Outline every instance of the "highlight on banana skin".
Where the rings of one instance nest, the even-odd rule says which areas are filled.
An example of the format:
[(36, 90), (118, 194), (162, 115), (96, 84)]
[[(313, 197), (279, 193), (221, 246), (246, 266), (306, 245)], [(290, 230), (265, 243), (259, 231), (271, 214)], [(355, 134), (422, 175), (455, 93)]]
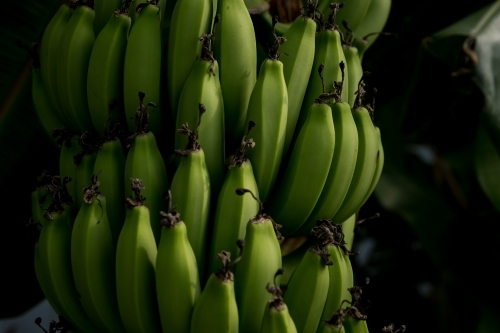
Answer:
[[(186, 0), (168, 1), (72, 0), (61, 5), (46, 27), (39, 47), (25, 47), (33, 58), (32, 97), (41, 126), (60, 152), (58, 169), (42, 173), (31, 197), (31, 230), (35, 230), (34, 267), (41, 290), (60, 320), (48, 322), (36, 317), (35, 325), (45, 332), (113, 333), (192, 332), (262, 332), (331, 332), (368, 333), (369, 307), (361, 302), (362, 287), (356, 287), (351, 261), (358, 212), (374, 191), (384, 166), (383, 136), (376, 124), (373, 84), (362, 66), (362, 55), (382, 32), (388, 16), (390, 0), (352, 0), (344, 3), (308, 0), (300, 15), (284, 24), (264, 6), (257, 10), (244, 0)], [(267, 29), (256, 30), (251, 15), (262, 15)], [(403, 333), (406, 326), (389, 324), (382, 332)]]

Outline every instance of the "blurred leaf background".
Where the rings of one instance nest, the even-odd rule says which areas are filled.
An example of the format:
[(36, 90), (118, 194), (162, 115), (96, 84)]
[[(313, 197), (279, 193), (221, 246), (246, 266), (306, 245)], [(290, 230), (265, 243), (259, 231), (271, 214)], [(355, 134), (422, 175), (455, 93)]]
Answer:
[[(381, 217), (357, 225), (354, 248), (362, 253), (353, 261), (357, 284), (364, 284), (364, 278), (369, 276), (370, 282), (363, 290), (370, 331), (377, 332), (390, 323), (407, 325), (407, 332), (500, 332), (498, 293), (495, 279), (496, 265), (500, 259), (500, 222), (500, 91), (496, 84), (500, 76), (500, 1), (479, 0), (474, 2), (441, 0), (416, 2), (393, 1), (390, 17), (384, 31), (396, 33), (397, 37), (381, 36), (365, 54), (362, 67), (372, 73), (369, 83), (377, 88), (375, 122), (380, 127), (386, 153), (386, 165), (375, 194), (360, 211), (360, 219), (379, 212)], [(29, 309), (43, 298), (35, 277), (33, 266), (33, 238), (24, 226), (30, 216), (30, 193), (40, 172), (46, 170), (53, 174), (57, 172), (58, 150), (42, 131), (34, 113), (31, 98), (30, 61), (26, 52), (16, 46), (16, 39), (28, 44), (40, 40), (45, 27), (61, 1), (8, 1), (2, 4), (0, 28), (0, 179), (2, 226), (0, 233), (0, 252), (3, 274), (0, 289), (0, 319), (15, 316)]]

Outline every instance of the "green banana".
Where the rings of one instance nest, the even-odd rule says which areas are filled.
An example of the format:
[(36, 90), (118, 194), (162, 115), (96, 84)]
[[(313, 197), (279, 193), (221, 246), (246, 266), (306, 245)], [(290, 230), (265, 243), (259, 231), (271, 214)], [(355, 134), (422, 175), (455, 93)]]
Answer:
[[(291, 237), (287, 238), (281, 242), (282, 261), (283, 267), (285, 270), (284, 274), (281, 277), (281, 286), (285, 286), (288, 282), (293, 273), (300, 263), (304, 255), (309, 248), (313, 245), (312, 238), (303, 236), (299, 237)], [(298, 243), (293, 245), (292, 251), (288, 251), (287, 246), (288, 242)]]
[(352, 215), (346, 220), (341, 224), (342, 229), (344, 236), (345, 245), (348, 250), (351, 252), (354, 239), (354, 232), (357, 222), (357, 213), (355, 213)]
[[(382, 31), (388, 19), (390, 12), (392, 4), (392, 0), (371, 0), (365, 16), (355, 31), (357, 36), (362, 36), (362, 40), (366, 42), (365, 50), (373, 44), (379, 35), (378, 32)], [(362, 58), (364, 51), (359, 53), (361, 58)], [(369, 36), (373, 36), (372, 38), (368, 39)]]
[(366, 319), (359, 319), (348, 316), (347, 316), (344, 321), (344, 325), (345, 333), (369, 333), (368, 327), (367, 326)]
[(358, 90), (360, 81), (363, 77), (364, 73), (362, 68), (360, 56), (357, 48), (353, 44), (353, 33), (344, 20), (343, 24), (348, 31), (345, 35), (344, 42), (342, 46), (346, 62), (346, 65), (348, 69), (347, 73), (348, 75), (347, 79), (348, 85), (348, 100), (349, 105), (353, 108), (355, 107), (355, 102), (358, 97), (356, 96), (360, 93)]
[[(134, 0), (130, 6), (129, 9), (129, 15), (131, 19), (131, 27), (135, 24), (139, 15), (139, 12), (137, 11), (137, 7), (144, 2), (138, 0)], [(148, 0), (144, 0), (146, 1)]]
[[(92, 180), (94, 172), (94, 166), (96, 158), (95, 143), (95, 136), (90, 132), (86, 131), (79, 137), (79, 144), (82, 150), (78, 154), (74, 156), (74, 162), (76, 165), (75, 190), (75, 197), (76, 209), (79, 210), (82, 206), (84, 202), (84, 190)], [(71, 220), (71, 225), (74, 223)]]
[(40, 49), (40, 65), (41, 77), (49, 99), (51, 107), (56, 113), (58, 118), (67, 128), (71, 125), (66, 118), (59, 97), (57, 79), (57, 73), (58, 61), (57, 63), (59, 45), (64, 32), (72, 14), (70, 8), (67, 4), (62, 4), (45, 29), (42, 38)]
[[(276, 181), (282, 157), (285, 140), (288, 109), (288, 95), (283, 73), (283, 64), (279, 59), (280, 55), (279, 48), (286, 40), (282, 37), (278, 37), (274, 31), (275, 43), (270, 47), (268, 56), (261, 65), (257, 81), (251, 94), (248, 106), (247, 115), (247, 122), (252, 121), (258, 125), (253, 131), (252, 136), (259, 143), (255, 148), (248, 152), (248, 157), (252, 163), (259, 192), (260, 199), (265, 202)], [(276, 17), (273, 22), (273, 28), (277, 21)]]
[[(193, 124), (197, 124), (199, 120), (198, 104), (202, 103), (208, 111), (203, 115), (204, 121), (200, 124), (198, 140), (204, 151), (206, 163), (210, 177), (211, 191), (214, 198), (219, 193), (224, 177), (224, 155), (225, 151), (224, 132), (224, 105), (219, 78), (219, 69), (217, 60), (213, 56), (210, 44), (213, 43), (214, 38), (213, 34), (205, 34), (200, 37), (202, 44), (201, 56), (195, 61), (187, 78), (183, 89), (178, 100), (178, 106), (176, 118), (176, 128), (180, 128), (184, 123)], [(186, 145), (188, 141), (186, 136), (179, 133), (175, 134), (175, 149), (183, 149)]]
[(162, 211), (161, 214), (164, 217), (161, 222), (163, 226), (158, 251), (156, 263), (156, 284), (158, 303), (162, 327), (164, 332), (189, 332), (190, 328), (192, 311), (200, 293), (200, 281), (196, 259), (194, 253), (187, 237), (187, 231), (185, 223), (180, 218), (180, 214), (172, 208), (172, 198), (169, 192), (169, 201), (170, 205), (168, 213)]
[[(139, 92), (139, 106), (135, 115), (137, 131), (128, 138), (126, 146), (130, 148), (128, 152), (125, 164), (124, 177), (124, 183), (128, 183), (131, 178), (139, 178), (144, 182), (145, 186), (143, 193), (148, 200), (145, 204), (151, 212), (156, 212), (151, 217), (151, 227), (157, 244), (159, 243), (161, 230), (160, 215), (156, 213), (162, 210), (166, 210), (166, 204), (162, 197), (168, 188), (168, 179), (165, 164), (156, 143), (155, 135), (148, 130), (148, 107), (157, 107), (154, 103), (150, 102), (144, 107), (143, 102), (146, 94)], [(125, 194), (125, 198), (133, 194), (133, 190), (126, 189)]]
[(78, 292), (79, 299), (85, 311), (94, 324), (103, 332), (117, 333), (125, 331), (119, 312), (115, 284), (115, 252), (116, 248), (107, 214), (106, 199), (99, 191), (99, 182), (95, 173), (92, 178), (92, 185), (84, 188), (84, 201), (78, 213), (73, 226), (71, 237), (71, 261), (75, 285)]
[(356, 211), (362, 207), (366, 202), (374, 191), (379, 180), (383, 169), (385, 157), (384, 152), (383, 146), (381, 138), (380, 128), (375, 125), (375, 129), (377, 136), (378, 148), (378, 152), (375, 171), (369, 187), (362, 201), (358, 206)]
[[(169, 31), (168, 46), (166, 50), (167, 74), (167, 79), (166, 83), (169, 102), (173, 117), (171, 118), (176, 120), (177, 116), (179, 99), (187, 78), (191, 75), (190, 72), (197, 61), (202, 50), (202, 45), (198, 42), (198, 38), (202, 35), (209, 32), (213, 14), (212, 11), (212, 0), (177, 0), (171, 18)], [(205, 105), (205, 101), (199, 100), (193, 102), (204, 103)], [(186, 85), (187, 89), (195, 88), (188, 85)], [(207, 104), (207, 109), (211, 109)], [(208, 72), (204, 72), (208, 76)], [(219, 129), (212, 129), (215, 131)]]
[(341, 206), (331, 220), (335, 223), (342, 223), (358, 210), (371, 185), (375, 171), (379, 154), (379, 142), (375, 128), (372, 121), (371, 114), (373, 109), (368, 105), (365, 107), (361, 105), (364, 93), (361, 80), (358, 89), (361, 93), (357, 96), (355, 107), (352, 111), (353, 117), (357, 127), (359, 140), (358, 145), (358, 154), (354, 173), (346, 195)]
[(225, 249), (231, 253), (236, 253), (237, 248), (233, 239), (245, 239), (246, 226), (249, 220), (258, 213), (259, 207), (259, 203), (249, 196), (239, 196), (235, 194), (235, 188), (247, 188), (258, 196), (258, 188), (255, 179), (251, 162), (245, 155), (246, 148), (253, 148), (255, 144), (252, 138), (246, 140), (253, 125), (254, 124), (250, 122), (247, 134), (242, 138), (240, 147), (229, 157), (228, 170), (221, 190), (218, 196), (214, 222), (209, 261), (209, 271), (213, 272), (217, 270), (220, 266), (216, 260), (217, 254)]
[(298, 136), (282, 179), (278, 185), (269, 203), (269, 211), (277, 223), (282, 225), (281, 233), (286, 237), (298, 230), (312, 211), (320, 195), (326, 180), (334, 152), (335, 142), (335, 133), (332, 116), (332, 111), (329, 105), (319, 98), (311, 106), (305, 123)]
[(84, 310), (80, 302), (77, 290), (75, 286), (73, 273), (71, 263), (71, 232), (68, 226), (67, 205), (72, 203), (72, 200), (64, 186), (69, 179), (58, 176), (53, 176), (45, 187), (54, 199), (44, 216), (46, 220), (40, 234), (39, 245), (40, 262), (43, 276), (50, 289), (54, 291), (56, 302), (60, 305), (60, 309), (63, 317), (69, 321), (77, 330), (84, 332), (101, 332), (90, 320)]
[[(112, 10), (106, 14), (107, 24), (103, 25), (101, 33), (97, 37), (94, 44), (90, 58), (88, 69), (87, 90), (89, 111), (94, 127), (100, 135), (104, 135), (106, 122), (110, 117), (116, 122), (124, 122), (123, 99), (123, 69), (129, 31), (131, 24), (131, 20), (128, 14), (128, 7), (130, 3), (125, 2), (123, 6), (112, 15)], [(101, 6), (115, 6), (117, 1), (105, 1), (101, 0)], [(107, 11), (110, 8), (100, 8)], [(94, 28), (96, 29), (95, 21)]]
[(130, 31), (129, 37), (126, 49), (123, 71), (124, 71), (123, 84), (125, 112), (129, 131), (132, 132), (135, 127), (135, 115), (137, 108), (137, 94), (139, 91), (143, 92), (147, 95), (149, 100), (155, 104), (157, 108), (149, 117), (149, 129), (157, 136), (161, 130), (160, 86), (161, 66), (161, 55), (162, 47), (160, 27), (160, 10), (158, 6), (158, 0), (151, 0), (146, 3), (138, 4), (137, 8), (140, 12)]
[(355, 122), (353, 118), (350, 106), (340, 98), (341, 94), (339, 90), (336, 91), (336, 102), (331, 105), (332, 115), (335, 131), (335, 146), (334, 153), (326, 181), (319, 198), (313, 210), (303, 225), (296, 233), (300, 235), (308, 235), (318, 219), (328, 219), (334, 216), (341, 206), (345, 196), (349, 189), (355, 168), (358, 150), (358, 133)]
[(239, 332), (260, 332), (261, 326), (265, 310), (265, 306), (269, 300), (269, 296), (265, 286), (273, 282), (277, 270), (282, 267), (280, 244), (282, 238), (278, 230), (280, 228), (274, 222), (271, 217), (264, 213), (262, 203), (249, 189), (239, 188), (235, 192), (241, 196), (248, 192), (260, 204), (260, 208), (257, 214), (249, 220), (246, 227), (245, 240), (245, 253), (236, 268), (235, 275), (235, 287), (236, 299), (238, 304), (239, 320)]
[(94, 165), (93, 173), (100, 172), (100, 191), (106, 198), (106, 202), (108, 218), (114, 244), (116, 244), (122, 227), (124, 222), (125, 214), (125, 208), (123, 197), (125, 190), (124, 180), (125, 162), (125, 157), (120, 137), (123, 131), (123, 127), (119, 124), (112, 127), (106, 132), (106, 136), (97, 144), (97, 154)]
[(344, 252), (343, 251), (342, 256), (344, 260), (345, 268), (343, 278), (343, 289), (342, 302), (346, 301), (351, 304), (352, 300), (351, 294), (349, 288), (353, 288), (354, 286), (354, 279), (352, 266), (350, 258), (350, 252)]
[(288, 112), (285, 140), (282, 157), (285, 157), (289, 149), (298, 119), (302, 103), (306, 90), (314, 60), (315, 46), (315, 37), (317, 25), (315, 21), (317, 1), (313, 0), (308, 0), (303, 15), (297, 17), (288, 30), (283, 35), (287, 42), (281, 48), (281, 53), (288, 55), (281, 58), (285, 82), (287, 86), (288, 104)]
[[(346, 61), (342, 47), (341, 41), (342, 37), (338, 27), (335, 23), (335, 20), (338, 10), (342, 8), (343, 3), (332, 3), (330, 13), (325, 27), (321, 27), (320, 31), (316, 33), (314, 60), (306, 91), (304, 96), (298, 121), (295, 128), (295, 134), (298, 134), (306, 119), (309, 108), (319, 94), (326, 90), (330, 90), (336, 87), (336, 82), (342, 82), (342, 87), (340, 91), (342, 100), (348, 100), (348, 69), (345, 65)], [(321, 65), (322, 71), (322, 77), (318, 76), (316, 72)], [(343, 69), (338, 65), (344, 63)]]
[(328, 320), (322, 321), (320, 324), (320, 328), (322, 328), (318, 330), (318, 333), (345, 333), (345, 328), (344, 330), (343, 322), (345, 319), (346, 314), (344, 310), (345, 309), (340, 308), (334, 312)]
[(95, 40), (93, 29), (93, 23), (95, 15), (94, 10), (86, 5), (77, 5), (77, 6), (67, 24), (58, 44), (57, 63), (57, 89), (62, 109), (66, 116), (70, 124), (70, 128), (79, 132), (94, 130), (88, 107), (87, 96), (87, 78), (89, 61)]
[(262, 321), (260, 333), (273, 333), (277, 332), (286, 333), (297, 333), (297, 330), (286, 305), (283, 300), (282, 293), (275, 278), (284, 273), (284, 269), (282, 268), (276, 272), (274, 279), (274, 285), (270, 286), (268, 283), (266, 290), (273, 295), (273, 299), (268, 302), (268, 306), (266, 306)]
[(305, 254), (299, 265), (293, 273), (288, 283), (286, 292), (283, 298), (288, 307), (288, 309), (297, 329), (297, 332), (316, 332), (327, 297), (329, 285), (329, 274), (327, 266), (332, 264), (325, 249), (319, 246), (312, 246)]
[(198, 123), (195, 130), (190, 130), (188, 124), (184, 124), (177, 132), (188, 136), (188, 143), (184, 150), (176, 150), (175, 153), (182, 158), (172, 180), (171, 190), (175, 205), (179, 211), (182, 211), (184, 216), (183, 220), (187, 228), (187, 235), (194, 252), (202, 281), (204, 281), (204, 276), (206, 261), (207, 237), (208, 233), (208, 220), (209, 214), (211, 186), (203, 149), (197, 141), (199, 124), (200, 124), (202, 115), (206, 110), (203, 104), (199, 104), (199, 110), (200, 114)]
[[(341, 21), (347, 21), (351, 30), (357, 31), (358, 28), (365, 19), (370, 3), (375, 0), (344, 0), (344, 8), (338, 15), (338, 19)], [(328, 12), (324, 12), (325, 16)], [(344, 29), (347, 29), (342, 32), (344, 32), (348, 29), (346, 28)]]
[(95, 19), (93, 24), (94, 36), (98, 37), (103, 28), (109, 23), (110, 19), (115, 11), (121, 7), (124, 2), (126, 3), (128, 2), (127, 6), (135, 0), (121, 1), (123, 0), (94, 0)]
[[(230, 269), (230, 267), (238, 262), (241, 258), (241, 253), (240, 251), (240, 256), (231, 261), (231, 252), (223, 251), (218, 254), (218, 258), (222, 260), (222, 268), (215, 273), (211, 274), (195, 305), (191, 319), (191, 333), (238, 333), (239, 321), (238, 312), (238, 308), (235, 295), (234, 282), (234, 276)], [(244, 241), (240, 239), (237, 244), (241, 251), (244, 246)]]
[[(252, 20), (243, 0), (219, 0), (217, 6), (221, 21), (216, 27), (216, 35), (220, 39), (215, 43), (214, 56), (219, 61), (220, 75), (220, 80), (224, 104), (225, 142), (230, 143), (237, 142), (245, 132), (246, 116), (250, 96), (256, 81), (257, 71), (257, 52), (255, 35)], [(232, 152), (236, 147), (226, 146), (226, 151)]]
[(132, 333), (148, 333), (161, 331), (161, 327), (156, 293), (155, 274), (157, 255), (157, 248), (154, 235), (151, 226), (150, 210), (144, 203), (145, 198), (140, 194), (144, 187), (141, 179), (132, 179), (132, 189), (135, 197), (125, 200), (128, 207), (124, 224), (118, 240), (116, 252), (116, 287), (118, 304), (121, 318), (127, 332)]

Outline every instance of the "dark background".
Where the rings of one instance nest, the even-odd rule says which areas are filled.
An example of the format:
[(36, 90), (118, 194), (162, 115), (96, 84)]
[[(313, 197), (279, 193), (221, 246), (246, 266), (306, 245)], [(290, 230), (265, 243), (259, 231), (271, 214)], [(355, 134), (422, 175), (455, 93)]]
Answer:
[[(499, 215), (482, 191), (477, 181), (473, 163), (474, 141), (483, 106), (483, 96), (474, 83), (473, 75), (452, 77), (451, 73), (464, 64), (464, 56), (460, 48), (463, 37), (423, 44), (425, 38), (468, 15), (492, 1), (480, 0), (473, 2), (447, 0), (411, 2), (394, 0), (385, 31), (397, 33), (398, 37), (380, 37), (364, 56), (363, 68), (372, 72), (370, 83), (378, 89), (375, 122), (381, 129), (386, 155), (386, 165), (377, 190), (360, 212), (360, 219), (380, 212), (381, 218), (366, 221), (357, 227), (354, 248), (362, 252), (353, 262), (357, 284), (363, 284), (366, 276), (372, 280), (363, 290), (364, 308), (371, 332), (377, 332), (390, 323), (407, 325), (407, 332), (476, 332), (481, 319), (498, 309), (495, 267), (499, 257)], [(28, 56), (13, 46), (17, 38), (26, 43), (39, 40), (47, 23), (61, 1), (40, 1), (8, 2), (2, 5), (0, 27), (2, 49), (0, 53), (0, 195), (1, 208), (0, 251), (2, 282), (0, 289), (0, 318), (14, 317), (30, 308), (43, 298), (34, 274), (33, 263), (33, 237), (25, 226), (30, 214), (30, 191), (34, 188), (37, 175), (46, 168), (52, 174), (57, 171), (58, 150), (39, 128), (31, 100)], [(499, 326), (491, 324), (484, 332), (500, 331)], [(419, 151), (430, 153), (430, 160), (423, 159)]]

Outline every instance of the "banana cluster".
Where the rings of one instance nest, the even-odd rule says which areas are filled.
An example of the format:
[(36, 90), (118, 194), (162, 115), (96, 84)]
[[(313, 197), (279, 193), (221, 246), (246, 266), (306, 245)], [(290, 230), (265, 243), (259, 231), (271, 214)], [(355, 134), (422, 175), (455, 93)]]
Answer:
[[(361, 56), (371, 42), (354, 31), (366, 33), (381, 31), (387, 18), (391, 0), (352, 0), (343, 4), (308, 0), (302, 15), (289, 25), (273, 20), (268, 54), (258, 68), (255, 28), (244, 0), (179, 0), (167, 3), (152, 0), (142, 3), (130, 0), (72, 0), (59, 8), (44, 32), (39, 55), (33, 70), (33, 101), (42, 126), (60, 147), (59, 175), (41, 175), (37, 189), (32, 192), (32, 216), (40, 236), (35, 248), (35, 271), (44, 294), (68, 331), (86, 333), (223, 332), (341, 332), (354, 333), (367, 332), (366, 317), (351, 309), (358, 304), (351, 294), (354, 282), (350, 258), (356, 214), (373, 192), (382, 172), (384, 155), (380, 131), (374, 124), (374, 106), (361, 65)], [(335, 21), (343, 18), (343, 30)]]

